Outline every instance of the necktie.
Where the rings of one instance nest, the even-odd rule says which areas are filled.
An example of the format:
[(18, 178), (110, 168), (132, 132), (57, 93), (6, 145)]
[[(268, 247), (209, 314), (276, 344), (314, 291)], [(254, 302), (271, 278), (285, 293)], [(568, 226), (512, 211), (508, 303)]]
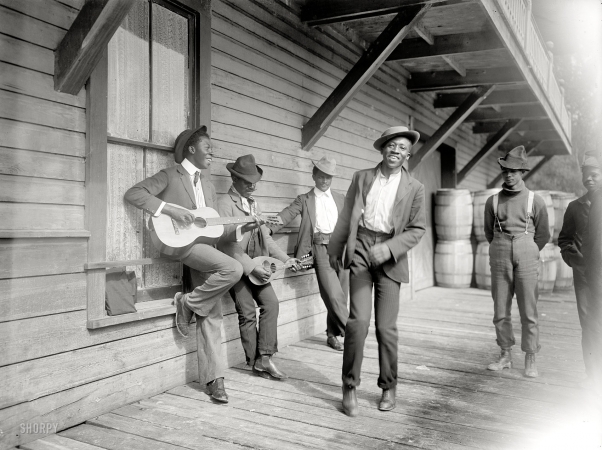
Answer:
[(198, 183), (200, 176), (200, 171), (196, 171), (195, 173), (194, 180), (194, 185), (196, 188), (197, 183)]

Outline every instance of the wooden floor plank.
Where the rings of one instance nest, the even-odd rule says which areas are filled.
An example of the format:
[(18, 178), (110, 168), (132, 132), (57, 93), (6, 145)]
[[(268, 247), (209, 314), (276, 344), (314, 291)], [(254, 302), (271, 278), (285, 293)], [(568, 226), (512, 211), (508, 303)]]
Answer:
[(20, 445), (19, 449), (26, 450), (100, 450), (103, 448), (97, 446), (82, 442), (58, 435), (50, 435), (41, 439), (25, 444)]

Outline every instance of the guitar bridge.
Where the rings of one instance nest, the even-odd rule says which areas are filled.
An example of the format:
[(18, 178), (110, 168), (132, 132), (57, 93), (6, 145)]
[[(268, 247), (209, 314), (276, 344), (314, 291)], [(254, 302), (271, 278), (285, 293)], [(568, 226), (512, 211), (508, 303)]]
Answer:
[(176, 221), (173, 218), (171, 219), (175, 234), (177, 235), (181, 234), (179, 232), (179, 228)]

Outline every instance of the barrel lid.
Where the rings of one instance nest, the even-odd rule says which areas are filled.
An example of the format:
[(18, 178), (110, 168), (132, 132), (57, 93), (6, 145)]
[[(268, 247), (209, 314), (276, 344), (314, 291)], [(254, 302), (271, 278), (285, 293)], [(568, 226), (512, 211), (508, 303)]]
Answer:
[(437, 189), (437, 195), (449, 195), (453, 196), (458, 195), (471, 195), (471, 191), (467, 189), (457, 189), (447, 188)]

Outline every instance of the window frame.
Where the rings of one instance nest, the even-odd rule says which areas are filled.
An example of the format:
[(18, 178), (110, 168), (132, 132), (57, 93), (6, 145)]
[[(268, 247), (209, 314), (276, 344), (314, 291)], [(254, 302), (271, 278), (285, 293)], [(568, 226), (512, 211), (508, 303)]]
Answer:
[[(106, 242), (108, 166), (108, 49), (104, 48), (102, 57), (90, 76), (86, 86), (86, 170), (85, 223), (90, 235), (88, 242), (87, 262), (84, 267), (86, 273), (87, 295), (87, 329), (93, 329), (172, 314), (176, 311), (170, 299), (152, 301), (134, 313), (112, 316), (107, 315), (105, 309), (105, 274), (107, 268), (128, 265), (146, 265), (158, 261), (149, 258), (138, 260), (107, 262), (106, 257)], [(191, 56), (191, 123), (193, 127), (205, 124), (211, 132), (211, 0), (150, 0), (169, 9), (175, 8), (190, 13), (193, 27), (189, 27), (189, 41), (192, 46)], [(170, 151), (168, 147), (155, 144), (129, 141), (133, 144)], [(126, 140), (110, 137), (111, 142), (127, 143)]]

